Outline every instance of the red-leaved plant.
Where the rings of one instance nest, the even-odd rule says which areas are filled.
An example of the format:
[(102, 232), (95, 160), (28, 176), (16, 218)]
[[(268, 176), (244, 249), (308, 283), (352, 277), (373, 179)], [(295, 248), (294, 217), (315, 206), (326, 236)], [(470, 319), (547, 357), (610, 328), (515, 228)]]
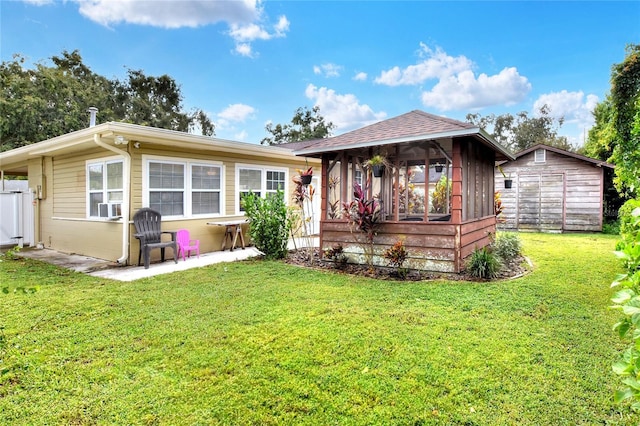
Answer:
[(373, 242), (379, 226), (380, 208), (379, 202), (374, 198), (368, 199), (367, 195), (370, 183), (368, 180), (364, 188), (356, 182), (354, 184), (354, 199), (348, 203), (343, 203), (343, 215), (348, 221), (353, 232), (354, 228), (363, 233), (367, 244), (364, 246), (368, 264), (372, 267), (373, 261)]

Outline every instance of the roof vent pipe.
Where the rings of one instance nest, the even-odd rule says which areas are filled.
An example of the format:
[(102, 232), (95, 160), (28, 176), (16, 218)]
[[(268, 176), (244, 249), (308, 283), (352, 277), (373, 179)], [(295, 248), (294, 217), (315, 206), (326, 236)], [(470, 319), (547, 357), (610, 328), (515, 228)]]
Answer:
[(96, 124), (96, 117), (98, 110), (99, 112), (98, 108), (94, 107), (89, 107), (87, 111), (88, 112), (90, 113), (90, 122), (89, 127), (94, 127)]

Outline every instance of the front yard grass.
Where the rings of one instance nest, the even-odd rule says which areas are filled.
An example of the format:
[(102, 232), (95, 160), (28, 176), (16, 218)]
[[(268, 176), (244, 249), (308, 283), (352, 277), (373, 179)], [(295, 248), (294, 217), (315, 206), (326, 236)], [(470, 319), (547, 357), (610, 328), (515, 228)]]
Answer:
[(27, 259), (0, 262), (0, 284), (39, 286), (37, 293), (0, 295), (0, 374), (0, 424), (182, 424), (445, 425), (637, 425), (639, 417), (613, 403), (612, 396), (619, 383), (610, 366), (625, 346), (611, 329), (620, 314), (607, 309), (612, 292), (609, 285), (620, 268), (612, 253), (617, 240), (615, 236), (521, 234), (525, 252), (536, 266), (534, 272), (515, 280), (486, 283), (436, 281), (422, 282), (383, 281), (305, 269), (277, 262), (253, 261), (218, 265), (125, 283), (91, 277)]

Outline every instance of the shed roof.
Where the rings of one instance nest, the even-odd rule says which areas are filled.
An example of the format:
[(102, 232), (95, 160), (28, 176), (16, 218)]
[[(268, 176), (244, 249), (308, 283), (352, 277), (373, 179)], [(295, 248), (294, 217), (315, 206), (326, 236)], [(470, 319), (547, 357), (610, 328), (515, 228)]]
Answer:
[(499, 158), (508, 159), (514, 159), (513, 155), (504, 147), (494, 140), (490, 135), (480, 128), (472, 124), (431, 114), (418, 110), (414, 110), (396, 117), (385, 120), (333, 137), (311, 141), (294, 149), (295, 154), (299, 155), (316, 156), (326, 152), (332, 152), (348, 149), (387, 145), (425, 140), (432, 140), (470, 136), (493, 149), (497, 153)]
[(615, 167), (614, 165), (601, 160), (595, 159), (559, 148), (543, 144), (536, 144), (536, 145), (521, 151), (515, 154), (516, 159), (520, 158), (538, 149), (545, 149), (552, 152), (562, 155), (580, 160), (591, 163), (598, 167), (605, 167), (613, 169)]

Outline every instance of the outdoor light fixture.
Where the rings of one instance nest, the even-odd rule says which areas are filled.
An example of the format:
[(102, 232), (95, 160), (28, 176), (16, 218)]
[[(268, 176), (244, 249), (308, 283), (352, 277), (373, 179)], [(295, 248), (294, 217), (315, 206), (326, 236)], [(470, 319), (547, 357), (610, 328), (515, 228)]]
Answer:
[(118, 135), (115, 139), (115, 144), (118, 145), (123, 145), (128, 144), (129, 141), (123, 136), (122, 135)]

